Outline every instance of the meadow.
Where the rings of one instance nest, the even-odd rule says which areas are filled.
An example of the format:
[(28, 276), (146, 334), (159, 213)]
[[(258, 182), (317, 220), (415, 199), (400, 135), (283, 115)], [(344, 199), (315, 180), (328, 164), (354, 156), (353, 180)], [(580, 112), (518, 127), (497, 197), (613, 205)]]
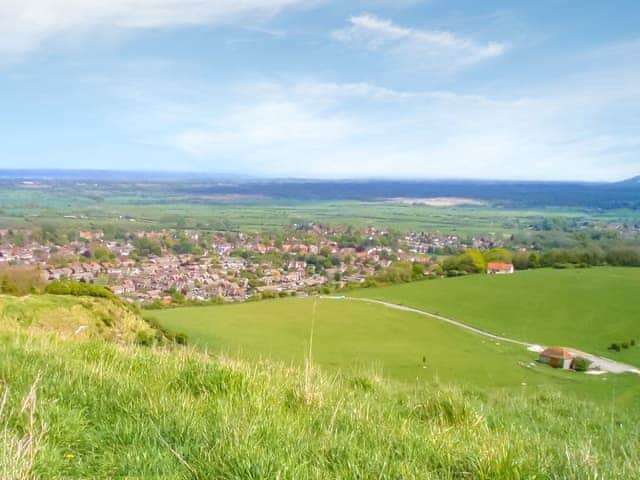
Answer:
[[(308, 355), (312, 328), (313, 332), (312, 359), (323, 369), (336, 372), (368, 371), (375, 375), (410, 384), (438, 381), (456, 385), (515, 392), (534, 392), (542, 386), (549, 386), (570, 395), (585, 396), (602, 404), (610, 404), (613, 398), (618, 405), (632, 405), (640, 400), (640, 379), (633, 375), (606, 375), (597, 377), (552, 369), (535, 363), (537, 355), (520, 346), (498, 342), (424, 316), (365, 303), (346, 300), (304, 298), (290, 298), (235, 305), (180, 308), (152, 312), (166, 328), (186, 332), (194, 344), (208, 351), (256, 361), (266, 359), (301, 367)], [(361, 290), (363, 295), (372, 290)]]
[(586, 269), (546, 269), (519, 271), (513, 275), (495, 276), (480, 275), (434, 281), (427, 281), (381, 288), (355, 290), (348, 295), (375, 299), (412, 306), (429, 312), (441, 314), (497, 334), (532, 343), (567, 346), (640, 366), (640, 346), (631, 347), (620, 352), (612, 352), (607, 349), (614, 342), (640, 341), (640, 304), (637, 300), (640, 286), (640, 268), (597, 267)]

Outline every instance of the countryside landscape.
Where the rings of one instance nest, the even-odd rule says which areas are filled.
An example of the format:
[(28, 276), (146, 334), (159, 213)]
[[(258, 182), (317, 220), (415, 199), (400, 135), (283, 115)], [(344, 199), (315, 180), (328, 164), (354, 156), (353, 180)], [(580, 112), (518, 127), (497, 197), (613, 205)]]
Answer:
[(640, 10), (635, 3), (535, 2), (404, 1), (188, 0), (17, 2), (0, 2), (0, 305), (0, 479), (538, 479), (636, 479), (640, 470), (640, 178), (637, 114), (640, 105), (640, 52), (637, 28)]

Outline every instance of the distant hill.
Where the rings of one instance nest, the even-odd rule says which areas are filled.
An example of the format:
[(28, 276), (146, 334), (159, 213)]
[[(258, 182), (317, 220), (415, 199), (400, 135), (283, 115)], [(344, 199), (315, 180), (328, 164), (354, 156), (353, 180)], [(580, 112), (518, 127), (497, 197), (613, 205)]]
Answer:
[(618, 185), (625, 186), (640, 186), (640, 175), (618, 182)]
[(165, 200), (175, 198), (188, 203), (207, 203), (213, 198), (267, 198), (279, 200), (316, 201), (335, 200), (380, 201), (404, 199), (424, 199), (462, 198), (513, 208), (536, 208), (550, 206), (609, 209), (640, 208), (640, 191), (628, 188), (629, 185), (638, 185), (639, 177), (616, 183), (604, 182), (469, 180), (403, 180), (375, 179), (366, 180), (258, 179), (223, 176), (205, 173), (127, 172), (79, 170), (0, 170), (0, 189), (14, 190), (39, 192), (40, 188), (48, 188), (52, 195), (59, 196), (64, 202), (65, 196), (77, 195), (79, 189), (90, 189), (92, 194), (98, 192), (104, 197), (128, 196), (133, 190), (147, 198), (160, 194)]

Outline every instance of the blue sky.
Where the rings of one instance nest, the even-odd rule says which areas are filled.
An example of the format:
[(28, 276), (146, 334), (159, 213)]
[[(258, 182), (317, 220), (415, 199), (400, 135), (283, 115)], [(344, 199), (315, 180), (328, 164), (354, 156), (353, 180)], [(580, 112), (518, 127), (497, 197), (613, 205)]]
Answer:
[(366, 1), (310, 0), (0, 0), (0, 168), (59, 168), (200, 171), (253, 176), (327, 178), (470, 178), (616, 180), (640, 174), (640, 4), (637, 0), (515, 1), (376, 0)]

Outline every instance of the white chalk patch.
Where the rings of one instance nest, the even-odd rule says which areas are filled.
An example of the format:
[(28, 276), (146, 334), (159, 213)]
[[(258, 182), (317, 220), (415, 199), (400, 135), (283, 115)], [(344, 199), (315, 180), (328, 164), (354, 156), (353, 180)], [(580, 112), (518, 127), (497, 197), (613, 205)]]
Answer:
[(86, 325), (81, 325), (75, 330), (74, 335), (76, 335), (80, 333), (89, 327)]

